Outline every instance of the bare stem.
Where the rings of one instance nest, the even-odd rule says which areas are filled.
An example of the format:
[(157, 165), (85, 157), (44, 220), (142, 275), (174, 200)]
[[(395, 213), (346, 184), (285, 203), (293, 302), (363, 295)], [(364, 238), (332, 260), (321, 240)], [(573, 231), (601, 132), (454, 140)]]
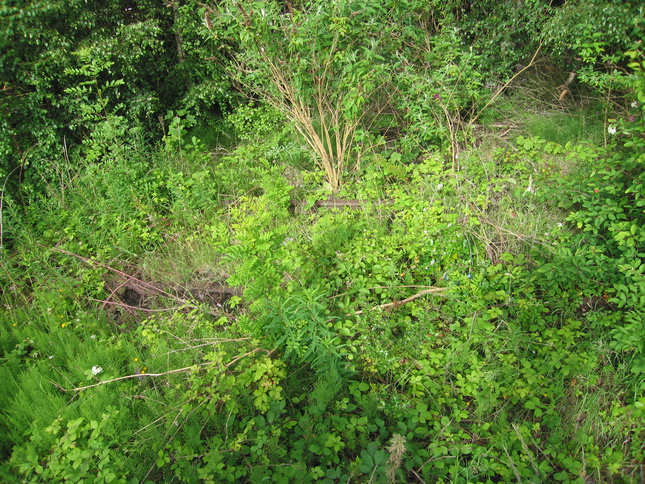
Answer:
[[(193, 365), (186, 367), (159, 373), (140, 373), (119, 377), (98, 382), (98, 383), (81, 387), (77, 387), (70, 389), (66, 389), (53, 382), (52, 383), (63, 391), (68, 392), (76, 392), (118, 381), (136, 378), (158, 377), (173, 374), (189, 372), (193, 371), (197, 368), (216, 364), (213, 362), (207, 362)], [(269, 354), (272, 353), (262, 348), (257, 348), (246, 353), (236, 357), (223, 367), (228, 368), (243, 358), (259, 351), (265, 351)]]
[(530, 61), (529, 64), (520, 70), (514, 75), (495, 93), (484, 107), (470, 120), (468, 124), (471, 125), (476, 122), (476, 121), (481, 115), (510, 84), (520, 75), (525, 71), (530, 68), (535, 64), (535, 60), (542, 46), (542, 43), (540, 43)]
[[(433, 293), (438, 294), (444, 296), (442, 293), (448, 290), (448, 288), (442, 287), (434, 287), (427, 289), (423, 290), (414, 295), (400, 301), (395, 301), (377, 306), (369, 309), (370, 310), (384, 309), (390, 307), (397, 307), (401, 305), (405, 304), (425, 295)], [(364, 313), (365, 311), (361, 310), (355, 312), (354, 315), (359, 315)]]

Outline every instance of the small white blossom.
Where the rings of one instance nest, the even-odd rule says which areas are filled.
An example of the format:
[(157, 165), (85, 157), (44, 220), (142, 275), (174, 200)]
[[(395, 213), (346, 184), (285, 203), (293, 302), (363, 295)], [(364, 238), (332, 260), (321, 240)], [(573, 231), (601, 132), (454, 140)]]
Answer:
[(608, 133), (611, 135), (615, 135), (617, 131), (617, 128), (614, 126), (609, 126), (608, 129)]
[(558, 228), (559, 227), (563, 227), (564, 225), (564, 223), (557, 223)]
[(95, 377), (97, 375), (103, 371), (102, 367), (97, 366), (93, 366), (91, 370), (92, 373)]
[(90, 339), (96, 339), (96, 335), (94, 334), (93, 333), (90, 337)]
[(54, 355), (51, 355), (48, 357), (50, 360), (54, 358)]
[(441, 190), (443, 188), (443, 184), (439, 183), (441, 184), (438, 184), (436, 188), (437, 190)]
[(638, 108), (639, 106), (638, 102), (637, 101), (633, 101), (631, 104), (631, 107), (634, 108)]

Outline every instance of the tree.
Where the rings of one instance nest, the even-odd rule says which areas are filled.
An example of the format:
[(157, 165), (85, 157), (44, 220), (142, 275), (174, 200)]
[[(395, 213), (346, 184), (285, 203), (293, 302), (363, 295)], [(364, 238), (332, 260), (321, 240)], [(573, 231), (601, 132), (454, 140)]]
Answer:
[(230, 68), (231, 76), (248, 92), (278, 109), (290, 119), (309, 147), (316, 161), (325, 174), (329, 186), (334, 192), (340, 187), (344, 172), (353, 164), (357, 166), (360, 159), (360, 148), (357, 143), (357, 136), (364, 126), (370, 110), (377, 109), (377, 100), (389, 82), (391, 67), (384, 56), (390, 42), (394, 42), (393, 31), (384, 20), (389, 11), (381, 4), (362, 0), (327, 2), (319, 0), (304, 2), (298, 7), (273, 1), (245, 2), (231, 0), (221, 3), (215, 16), (220, 23), (212, 28), (215, 35), (225, 35), (229, 43)]
[[(105, 100), (104, 112), (117, 112), (116, 106), (123, 105), (120, 114), (127, 120), (128, 128), (141, 127), (150, 135), (160, 137), (163, 131), (159, 118), (183, 103), (185, 96), (203, 80), (219, 83), (216, 93), (224, 100), (227, 85), (208, 63), (195, 59), (203, 56), (198, 35), (187, 36), (187, 32), (199, 32), (199, 19), (193, 15), (197, 5), (193, 1), (165, 3), (148, 0), (89, 2), (80, 0), (64, 1), (24, 1), (6, 2), (0, 8), (0, 80), (0, 175), (3, 179), (12, 173), (8, 191), (16, 193), (17, 185), (24, 182), (23, 188), (43, 186), (43, 182), (54, 178), (64, 151), (91, 137), (96, 125), (105, 119), (90, 119), (83, 113), (94, 100), (78, 89), (80, 83), (93, 83), (97, 86), (113, 85), (110, 94)], [(202, 103), (192, 102), (193, 109), (204, 109), (217, 102), (212, 95)], [(79, 69), (86, 69), (92, 64), (105, 67), (90, 75), (79, 75)]]

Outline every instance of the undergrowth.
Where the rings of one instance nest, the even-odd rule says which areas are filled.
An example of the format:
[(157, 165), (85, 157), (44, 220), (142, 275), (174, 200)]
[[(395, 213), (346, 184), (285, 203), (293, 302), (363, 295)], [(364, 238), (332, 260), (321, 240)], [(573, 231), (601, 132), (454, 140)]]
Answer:
[(168, 133), (159, 147), (142, 147), (135, 138), (100, 163), (82, 165), (24, 205), (5, 204), (3, 216), (12, 241), (1, 253), (2, 272), (0, 427), (3, 478), (19, 482), (552, 482), (635, 482), (643, 478), (645, 395), (643, 201), (643, 108), (616, 124), (606, 149), (597, 142), (597, 120), (580, 113), (543, 116), (514, 137), (421, 152), (388, 141), (362, 153), (361, 162), (333, 199), (305, 151), (289, 134), (291, 126), (277, 113), (250, 105), (230, 117), (240, 144), (212, 152), (181, 117), (170, 118)]

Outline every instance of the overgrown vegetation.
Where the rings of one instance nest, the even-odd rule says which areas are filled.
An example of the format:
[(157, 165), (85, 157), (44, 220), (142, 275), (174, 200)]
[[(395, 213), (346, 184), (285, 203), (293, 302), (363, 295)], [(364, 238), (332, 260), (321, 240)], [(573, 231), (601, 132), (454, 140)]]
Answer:
[(645, 173), (645, 55), (642, 44), (645, 12), (639, 4), (613, 1), (422, 1), (310, 0), (298, 2), (225, 0), (209, 5), (196, 2), (22, 2), (2, 5), (2, 100), (0, 238), (0, 472), (3, 482), (340, 482), (641, 482), (645, 477)]

